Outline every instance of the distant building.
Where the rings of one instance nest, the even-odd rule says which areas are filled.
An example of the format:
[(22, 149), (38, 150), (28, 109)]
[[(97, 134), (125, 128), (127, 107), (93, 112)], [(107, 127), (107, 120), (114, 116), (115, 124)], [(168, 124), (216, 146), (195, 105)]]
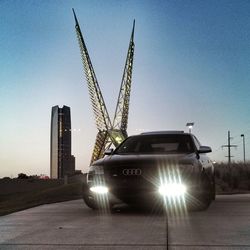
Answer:
[(70, 108), (66, 106), (60, 108), (57, 106), (52, 107), (51, 122), (51, 127), (50, 150), (50, 174), (51, 178), (56, 179), (64, 178), (66, 176), (74, 175), (75, 171), (75, 157), (71, 153), (71, 123)]

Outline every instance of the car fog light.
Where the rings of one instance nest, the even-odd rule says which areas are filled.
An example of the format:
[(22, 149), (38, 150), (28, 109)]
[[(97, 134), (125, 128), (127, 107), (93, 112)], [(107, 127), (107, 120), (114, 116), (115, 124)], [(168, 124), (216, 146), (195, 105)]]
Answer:
[(108, 188), (105, 186), (94, 186), (90, 188), (90, 192), (91, 191), (98, 194), (104, 194), (108, 193)]
[(159, 192), (162, 196), (173, 197), (179, 197), (185, 195), (186, 191), (186, 186), (180, 183), (165, 183), (167, 184), (162, 184), (159, 188)]

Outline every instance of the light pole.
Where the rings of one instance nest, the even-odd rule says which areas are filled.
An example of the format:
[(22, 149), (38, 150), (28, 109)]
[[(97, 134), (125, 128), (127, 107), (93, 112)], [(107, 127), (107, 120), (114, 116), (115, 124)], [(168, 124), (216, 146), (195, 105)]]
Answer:
[(193, 132), (192, 131), (193, 125), (194, 127), (194, 122), (190, 122), (186, 123), (186, 125), (189, 129), (189, 133)]
[(245, 163), (245, 138), (244, 134), (241, 134), (241, 136), (243, 139), (243, 153), (244, 165)]

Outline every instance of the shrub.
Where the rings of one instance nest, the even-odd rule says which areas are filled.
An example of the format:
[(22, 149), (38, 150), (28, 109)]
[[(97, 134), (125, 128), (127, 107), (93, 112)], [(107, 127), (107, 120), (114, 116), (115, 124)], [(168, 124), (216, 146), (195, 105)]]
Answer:
[(231, 191), (235, 190), (242, 191), (250, 190), (250, 163), (245, 164), (240, 162), (238, 163), (233, 163), (229, 166), (228, 164), (224, 163), (217, 163), (214, 165), (215, 169), (215, 175), (217, 186), (217, 190), (220, 191), (220, 190), (225, 191)]

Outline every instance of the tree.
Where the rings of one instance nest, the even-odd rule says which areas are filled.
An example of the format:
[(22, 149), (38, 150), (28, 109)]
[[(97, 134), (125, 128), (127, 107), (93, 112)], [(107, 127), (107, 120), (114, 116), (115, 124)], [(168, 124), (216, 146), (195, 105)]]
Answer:
[(29, 178), (26, 174), (22, 173), (19, 173), (17, 178), (20, 179), (28, 179)]

